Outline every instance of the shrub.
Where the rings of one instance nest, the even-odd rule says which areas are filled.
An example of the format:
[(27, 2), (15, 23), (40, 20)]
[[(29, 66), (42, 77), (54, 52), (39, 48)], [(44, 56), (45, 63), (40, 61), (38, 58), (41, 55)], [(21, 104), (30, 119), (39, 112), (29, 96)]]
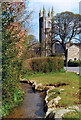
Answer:
[(23, 66), (25, 66), (24, 69), (24, 71), (27, 71), (27, 75), (29, 71), (32, 72), (44, 72), (42, 73), (51, 72), (60, 71), (61, 68), (62, 70), (64, 66), (64, 62), (62, 58), (58, 57), (40, 57), (36, 58), (32, 58), (25, 61)]
[(20, 62), (17, 60), (16, 60), (12, 62), (12, 60), (7, 59), (7, 61), (5, 61), (6, 57), (4, 56), (5, 59), (1, 62), (3, 62), (2, 67), (3, 67), (2, 72), (2, 116), (4, 117), (9, 114), (9, 113), (12, 109), (13, 108), (23, 101), (23, 95), (24, 95), (19, 83), (20, 83), (19, 75), (20, 73), (21, 66), (21, 62)]
[(78, 61), (69, 61), (68, 64), (69, 67), (77, 67), (81, 66), (81, 60), (76, 60)]

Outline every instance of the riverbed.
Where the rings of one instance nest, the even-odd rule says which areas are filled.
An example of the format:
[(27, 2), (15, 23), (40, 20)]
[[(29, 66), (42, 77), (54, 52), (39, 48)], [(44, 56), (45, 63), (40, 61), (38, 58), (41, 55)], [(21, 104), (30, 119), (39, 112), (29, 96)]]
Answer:
[(18, 107), (13, 109), (13, 110), (10, 114), (10, 115), (5, 118), (44, 118), (45, 114), (44, 109), (44, 93), (42, 92), (35, 92), (33, 91), (31, 86), (29, 84), (25, 83), (21, 83), (21, 86), (25, 93), (24, 100)]

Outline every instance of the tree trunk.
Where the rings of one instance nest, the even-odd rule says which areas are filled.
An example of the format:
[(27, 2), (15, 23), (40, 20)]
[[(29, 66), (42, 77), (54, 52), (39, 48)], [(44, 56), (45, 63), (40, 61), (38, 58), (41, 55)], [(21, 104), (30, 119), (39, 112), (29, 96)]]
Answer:
[(66, 49), (65, 52), (65, 65), (67, 68), (68, 64), (68, 49)]

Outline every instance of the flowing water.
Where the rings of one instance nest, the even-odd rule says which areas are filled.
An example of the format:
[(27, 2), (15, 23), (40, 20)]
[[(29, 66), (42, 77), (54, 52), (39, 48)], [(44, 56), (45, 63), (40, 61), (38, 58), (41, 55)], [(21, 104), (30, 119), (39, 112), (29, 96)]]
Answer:
[(32, 88), (29, 84), (25, 83), (21, 83), (21, 86), (25, 93), (24, 100), (18, 107), (13, 109), (13, 110), (10, 114), (10, 115), (5, 118), (44, 118), (45, 114), (44, 109), (43, 111), (44, 103), (44, 93), (41, 92), (41, 93), (36, 92), (35, 94), (32, 89)]

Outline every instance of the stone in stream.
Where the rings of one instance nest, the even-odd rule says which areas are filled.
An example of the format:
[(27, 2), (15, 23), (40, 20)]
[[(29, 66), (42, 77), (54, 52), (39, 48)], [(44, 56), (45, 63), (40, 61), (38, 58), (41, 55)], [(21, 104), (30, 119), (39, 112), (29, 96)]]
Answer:
[(51, 92), (53, 93), (48, 93), (50, 94), (46, 95), (45, 100), (47, 104), (48, 102), (48, 100), (47, 100), (50, 96), (55, 94), (57, 92)]
[(48, 105), (48, 108), (52, 107), (56, 107), (58, 103), (59, 100), (61, 100), (61, 97), (57, 96), (57, 97), (48, 102), (47, 107)]

